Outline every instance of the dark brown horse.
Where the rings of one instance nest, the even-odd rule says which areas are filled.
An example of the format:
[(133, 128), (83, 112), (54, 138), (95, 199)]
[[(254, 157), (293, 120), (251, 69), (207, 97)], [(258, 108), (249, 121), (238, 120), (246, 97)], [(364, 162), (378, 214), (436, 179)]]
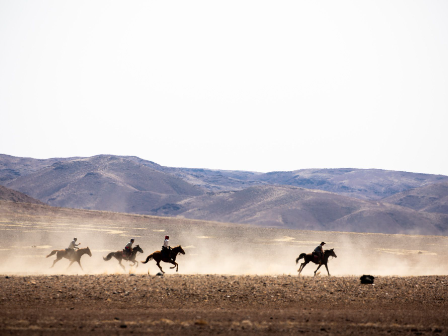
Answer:
[(154, 259), (162, 273), (165, 273), (162, 269), (160, 265), (161, 260), (162, 261), (168, 263), (170, 263), (174, 265), (171, 269), (176, 268), (176, 272), (178, 272), (178, 265), (175, 260), (176, 260), (177, 255), (180, 253), (185, 255), (185, 252), (180, 245), (173, 248), (172, 248), (170, 257), (164, 254), (163, 255), (161, 251), (156, 251), (147, 257), (145, 261), (142, 261), (143, 264), (146, 264), (149, 260)]
[(133, 249), (130, 256), (128, 256), (124, 255), (123, 251), (118, 251), (109, 253), (106, 257), (103, 257), (103, 260), (107, 261), (114, 257), (119, 261), (119, 265), (125, 270), (125, 268), (121, 263), (122, 260), (125, 260), (131, 262), (133, 267), (137, 262), (137, 268), (138, 266), (138, 261), (135, 260), (137, 251), (138, 252), (143, 253), (143, 251), (138, 244)]
[(312, 262), (319, 265), (315, 271), (314, 270), (314, 274), (315, 276), (319, 268), (324, 264), (327, 270), (328, 276), (330, 276), (330, 275), (327, 264), (330, 256), (337, 258), (336, 253), (335, 255), (334, 249), (329, 249), (331, 250), (325, 250), (322, 259), (321, 263), (319, 264), (317, 257), (313, 254), (312, 253), (308, 254), (302, 253), (296, 260), (296, 265), (300, 259), (304, 258), (304, 262), (300, 265), (300, 267), (298, 271), (300, 277), (301, 272), (306, 265), (310, 262)]
[(68, 258), (71, 262), (68, 267), (69, 267), (75, 262), (77, 262), (81, 268), (83, 271), (83, 269), (80, 262), (81, 257), (85, 254), (88, 254), (91, 258), (92, 254), (88, 246), (87, 248), (82, 248), (75, 251), (71, 253), (68, 251), (64, 249), (65, 250), (53, 250), (50, 254), (46, 256), (47, 258), (55, 254), (56, 254), (56, 260), (54, 260), (53, 265), (49, 268), (52, 268), (55, 264), (57, 262), (63, 258)]

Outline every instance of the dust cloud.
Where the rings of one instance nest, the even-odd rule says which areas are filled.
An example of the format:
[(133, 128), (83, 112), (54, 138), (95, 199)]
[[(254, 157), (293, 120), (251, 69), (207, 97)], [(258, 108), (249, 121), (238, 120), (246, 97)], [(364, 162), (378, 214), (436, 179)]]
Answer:
[[(296, 275), (302, 259), (297, 266), (295, 262), (300, 253), (309, 253), (322, 241), (326, 242), (325, 248), (334, 250), (338, 258), (330, 258), (328, 265), (331, 276), (344, 276), (368, 274), (390, 276), (446, 275), (448, 271), (446, 257), (447, 237), (437, 236), (397, 235), (306, 231), (280, 229), (163, 218), (143, 216), (118, 216), (104, 219), (100, 212), (96, 218), (75, 219), (59, 216), (51, 218), (45, 216), (4, 220), (0, 222), (0, 273), (9, 275), (30, 274), (118, 274), (129, 273), (154, 275), (160, 271), (153, 260), (145, 264), (139, 263), (156, 250), (160, 250), (165, 234), (170, 235), (171, 246), (181, 245), (187, 254), (177, 256), (180, 274), (282, 275)], [(85, 255), (81, 258), (82, 269), (76, 262), (69, 267), (70, 262), (64, 258), (51, 267), (57, 256), (45, 257), (53, 250), (65, 249), (75, 236), (81, 244), (80, 248), (90, 247), (92, 257)], [(134, 246), (139, 245), (145, 252), (137, 254), (138, 265), (132, 267), (129, 262), (123, 260), (124, 271), (114, 257), (108, 261), (103, 260), (107, 253), (122, 250), (131, 237), (135, 239)], [(310, 263), (303, 269), (302, 276), (312, 276), (317, 265)], [(169, 269), (172, 265), (162, 262), (161, 265), (166, 274), (176, 274), (175, 270)], [(322, 266), (319, 271), (320, 276), (327, 276), (326, 268)]]

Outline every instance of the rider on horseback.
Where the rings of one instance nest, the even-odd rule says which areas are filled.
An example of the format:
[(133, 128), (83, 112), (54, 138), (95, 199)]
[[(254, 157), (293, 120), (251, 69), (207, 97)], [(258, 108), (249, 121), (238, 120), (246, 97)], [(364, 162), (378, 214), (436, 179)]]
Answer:
[(66, 249), (68, 258), (71, 258), (74, 254), (77, 249), (78, 249), (78, 245), (80, 245), (80, 243), (76, 244), (77, 238), (74, 238), (72, 242), (70, 243), (68, 248)]
[(324, 253), (323, 249), (323, 245), (327, 244), (325, 242), (321, 242), (321, 244), (316, 247), (313, 252), (313, 255), (317, 255), (318, 259), (318, 263), (321, 264), (322, 262), (322, 258)]
[(124, 256), (127, 258), (129, 258), (131, 256), (133, 248), (132, 249), (133, 242), (134, 244), (134, 239), (132, 238), (126, 245), (123, 251)]
[(170, 246), (169, 245), (169, 236), (165, 236), (165, 238), (164, 243), (162, 247), (162, 251), (161, 251), (163, 256), (168, 257), (171, 261), (171, 250), (172, 250)]

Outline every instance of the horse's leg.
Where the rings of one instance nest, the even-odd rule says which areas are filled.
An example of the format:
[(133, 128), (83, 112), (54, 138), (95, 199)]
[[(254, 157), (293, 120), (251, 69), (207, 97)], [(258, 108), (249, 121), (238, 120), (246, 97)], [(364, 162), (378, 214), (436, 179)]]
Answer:
[(307, 264), (306, 262), (303, 262), (300, 267), (298, 271), (299, 272), (299, 276), (300, 276), (302, 271)]
[(178, 265), (175, 261), (171, 261), (169, 262), (175, 266), (169, 268), (172, 269), (176, 268), (176, 272), (178, 272)]
[(164, 273), (165, 273), (160, 265), (160, 261), (157, 261), (157, 265), (163, 274)]
[(53, 268), (53, 267), (57, 261), (58, 263), (58, 261), (62, 259), (56, 259), (55, 261), (54, 259), (53, 265), (49, 268)]
[(125, 270), (124, 264), (123, 266), (121, 262), (122, 260), (121, 259), (117, 259), (119, 260), (119, 265), (123, 268), (124, 272)]
[(81, 265), (80, 260), (77, 261), (81, 269), (83, 270), (83, 269)]
[(328, 275), (329, 277), (330, 275), (327, 264), (324, 264), (326, 268)]
[(56, 258), (53, 263), (51, 267), (49, 268), (52, 268), (56, 263), (57, 262), (63, 258), (65, 256), (63, 255), (58, 251), (57, 253), (56, 251)]
[(68, 267), (66, 268), (68, 269), (75, 261), (71, 261)]
[(316, 274), (316, 273), (318, 270), (322, 265), (323, 264), (319, 264), (319, 266), (317, 268), (314, 272), (314, 277)]

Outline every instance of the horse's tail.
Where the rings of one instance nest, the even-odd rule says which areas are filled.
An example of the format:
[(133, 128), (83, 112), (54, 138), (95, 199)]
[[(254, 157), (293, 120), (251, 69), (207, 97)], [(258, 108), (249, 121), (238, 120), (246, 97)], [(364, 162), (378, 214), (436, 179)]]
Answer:
[(301, 253), (297, 259), (296, 260), (296, 265), (300, 259), (305, 258), (306, 254), (307, 253)]
[(114, 252), (109, 253), (106, 257), (103, 257), (104, 262), (105, 261), (109, 261), (112, 257), (114, 254)]
[(53, 255), (57, 252), (57, 250), (53, 250), (50, 254), (45, 257), (47, 258)]
[(145, 261), (142, 261), (143, 264), (145, 264), (152, 259), (153, 259), (153, 254), (152, 254), (148, 256)]

